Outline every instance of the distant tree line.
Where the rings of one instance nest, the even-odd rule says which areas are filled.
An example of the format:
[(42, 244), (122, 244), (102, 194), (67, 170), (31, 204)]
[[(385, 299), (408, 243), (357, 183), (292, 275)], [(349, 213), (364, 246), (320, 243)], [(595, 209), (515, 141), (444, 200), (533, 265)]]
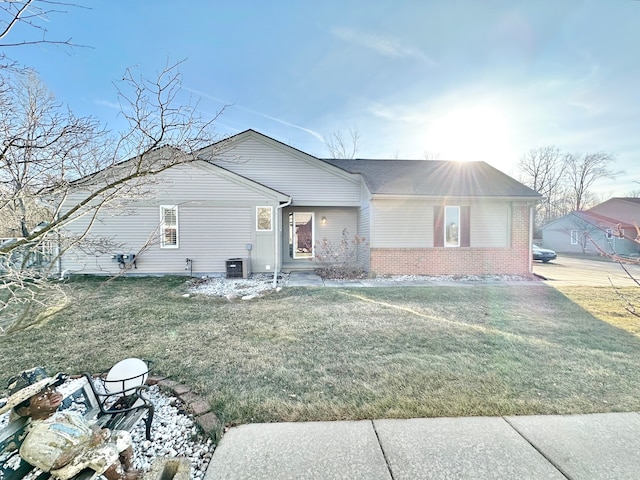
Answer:
[(536, 233), (543, 226), (560, 217), (571, 212), (587, 209), (600, 201), (593, 188), (597, 181), (608, 178), (612, 179), (617, 177), (620, 172), (614, 171), (612, 166), (615, 161), (615, 157), (607, 152), (584, 153), (567, 153), (554, 146), (545, 146), (530, 151), (521, 157), (519, 164), (519, 181), (540, 193), (543, 197), (535, 212), (535, 227)]

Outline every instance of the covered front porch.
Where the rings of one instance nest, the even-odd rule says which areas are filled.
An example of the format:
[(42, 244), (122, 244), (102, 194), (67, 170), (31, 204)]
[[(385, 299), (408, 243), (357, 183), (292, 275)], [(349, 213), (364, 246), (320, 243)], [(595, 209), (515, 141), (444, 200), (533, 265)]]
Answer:
[(318, 259), (327, 255), (327, 250), (340, 244), (345, 237), (356, 237), (358, 229), (358, 213), (357, 208), (349, 207), (311, 207), (293, 206), (284, 209), (282, 214), (281, 257), (281, 270), (286, 273), (293, 271), (314, 271), (318, 266)]

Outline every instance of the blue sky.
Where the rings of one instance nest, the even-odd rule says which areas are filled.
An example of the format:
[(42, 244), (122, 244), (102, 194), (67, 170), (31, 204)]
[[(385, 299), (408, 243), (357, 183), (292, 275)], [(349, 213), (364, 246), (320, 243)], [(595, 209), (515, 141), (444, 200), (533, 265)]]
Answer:
[(600, 182), (597, 190), (605, 199), (640, 188), (640, 139), (640, 0), (542, 0), (352, 1), (348, 0), (298, 1), (144, 1), (105, 0), (77, 3), (91, 8), (66, 8), (67, 12), (48, 17), (48, 39), (67, 39), (92, 48), (67, 48), (50, 45), (14, 48), (6, 54), (37, 70), (46, 86), (78, 115), (93, 115), (114, 129), (120, 128), (115, 85), (128, 67), (136, 67), (140, 73), (152, 77), (167, 64), (182, 60), (183, 100), (196, 98), (203, 117), (211, 117), (226, 104), (231, 105), (215, 124), (219, 135), (229, 135), (251, 128), (319, 157), (329, 156), (324, 140), (337, 130), (358, 129), (361, 136), (357, 156), (365, 158), (423, 158), (425, 150), (451, 160), (484, 160), (516, 178), (518, 158), (531, 149), (553, 144), (566, 152), (607, 152), (616, 155), (615, 169), (625, 172), (616, 180)]

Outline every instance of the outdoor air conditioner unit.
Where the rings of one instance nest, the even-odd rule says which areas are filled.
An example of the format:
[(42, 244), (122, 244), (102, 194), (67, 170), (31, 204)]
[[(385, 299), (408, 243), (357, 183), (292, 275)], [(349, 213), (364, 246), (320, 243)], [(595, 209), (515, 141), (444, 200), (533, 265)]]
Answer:
[(251, 273), (250, 262), (249, 258), (234, 258), (226, 261), (226, 274), (227, 278), (240, 278), (247, 279)]

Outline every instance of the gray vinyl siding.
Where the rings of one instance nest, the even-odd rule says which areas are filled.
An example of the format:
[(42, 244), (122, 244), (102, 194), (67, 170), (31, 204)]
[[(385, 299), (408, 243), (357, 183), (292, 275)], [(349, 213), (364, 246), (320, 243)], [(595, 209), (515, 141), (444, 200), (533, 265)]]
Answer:
[[(259, 205), (276, 207), (284, 197), (261, 187), (256, 187), (242, 179), (231, 178), (229, 173), (208, 165), (204, 168), (193, 165), (182, 165), (170, 169), (163, 173), (153, 185), (148, 185), (149, 194), (121, 209), (104, 208), (90, 229), (89, 239), (112, 238), (117, 245), (99, 254), (87, 254), (78, 249), (66, 253), (62, 260), (61, 269), (76, 273), (104, 273), (113, 274), (119, 271), (119, 265), (111, 259), (112, 254), (123, 253), (133, 253), (137, 255), (135, 268), (130, 273), (145, 274), (185, 274), (186, 258), (192, 259), (193, 274), (223, 274), (226, 269), (225, 261), (231, 258), (248, 257), (247, 244), (254, 244), (256, 239), (255, 220), (255, 207)], [(159, 241), (160, 205), (178, 205), (178, 248), (160, 248)], [(77, 234), (84, 232), (88, 224), (88, 217), (82, 217), (68, 226), (69, 230)], [(264, 260), (273, 264), (273, 258)]]
[(470, 241), (470, 247), (500, 248), (510, 246), (511, 208), (508, 203), (490, 203), (476, 202), (472, 204), (470, 212), (470, 226), (471, 230)]
[[(585, 229), (585, 223), (577, 218), (573, 215), (569, 214), (549, 224), (542, 229), (542, 243), (541, 247), (551, 249), (557, 252), (568, 253), (583, 253), (581, 245), (577, 244), (571, 244), (571, 231), (575, 229), (578, 233), (578, 237), (582, 235)], [(586, 253), (597, 254), (604, 252), (608, 254), (612, 253), (637, 255), (640, 251), (640, 246), (629, 238), (634, 238), (634, 231), (628, 232), (625, 231), (625, 239), (615, 237), (607, 238), (606, 233), (607, 226), (603, 225), (594, 225), (589, 227), (587, 231), (588, 237), (586, 244)]]
[[(577, 230), (581, 236), (585, 226), (579, 224), (574, 216), (569, 215), (559, 219), (546, 227), (542, 229), (542, 241), (539, 246), (560, 252), (567, 253), (582, 253), (582, 248), (579, 244), (571, 245), (571, 230)], [(592, 251), (593, 245), (589, 244), (588, 247)]]
[(433, 208), (423, 201), (409, 200), (374, 200), (372, 204), (373, 208), (373, 230), (371, 234), (373, 242), (370, 247), (381, 248), (424, 248), (433, 246)]
[[(341, 241), (343, 232), (344, 231), (347, 239), (352, 240), (357, 234), (357, 208), (315, 208), (316, 234), (316, 241), (320, 241), (324, 238), (334, 241)], [(321, 217), (326, 217), (327, 221), (325, 225), (322, 224)], [(302, 211), (305, 209), (297, 209), (293, 211)]]
[[(246, 244), (252, 242), (252, 230), (253, 210), (251, 206), (230, 208), (189, 206), (178, 207), (178, 248), (159, 248), (157, 227), (159, 218), (159, 207), (146, 206), (136, 209), (135, 215), (113, 216), (104, 217), (92, 227), (91, 235), (96, 238), (117, 234), (119, 247), (97, 256), (85, 256), (79, 252), (65, 255), (63, 268), (75, 273), (116, 273), (120, 268), (111, 258), (111, 253), (136, 253), (136, 267), (131, 273), (149, 274), (184, 273), (187, 257), (193, 260), (193, 271), (201, 273), (221, 273), (225, 271), (225, 261), (230, 258), (247, 257)], [(127, 235), (121, 235), (122, 231), (128, 231)]]
[[(374, 208), (373, 217), (372, 247), (379, 248), (428, 248), (433, 247), (434, 204), (425, 201), (400, 199), (390, 200), (375, 199), (372, 203)], [(507, 202), (475, 202), (471, 205), (470, 216), (470, 233), (471, 247), (506, 247), (510, 246), (511, 208)]]
[(360, 201), (360, 182), (359, 177), (351, 175), (316, 159), (283, 146), (248, 137), (233, 145), (232, 155), (228, 154), (219, 157), (214, 162), (224, 168), (268, 186), (293, 198), (293, 205), (300, 206), (358, 206)]
[[(351, 247), (351, 240), (354, 240), (358, 230), (358, 209), (354, 207), (347, 207), (343, 208), (333, 207), (321, 207), (317, 208), (307, 207), (289, 207), (284, 210), (282, 219), (283, 237), (282, 254), (284, 263), (313, 266), (307, 259), (292, 259), (290, 254), (289, 245), (289, 214), (295, 212), (308, 212), (314, 214), (315, 230), (315, 243), (316, 253), (321, 256), (329, 252), (325, 250), (333, 248), (339, 245), (343, 238), (343, 232)], [(322, 217), (326, 217), (326, 224), (322, 225)], [(326, 239), (327, 248), (322, 246)]]
[[(216, 168), (205, 164), (201, 165), (196, 163), (176, 166), (164, 172), (155, 187), (156, 192), (153, 201), (168, 204), (183, 204), (189, 202), (202, 205), (235, 205), (239, 203), (254, 204), (264, 201), (265, 195), (255, 189), (249, 188), (238, 179), (234, 179), (230, 176), (226, 176)], [(277, 204), (272, 198), (270, 204)]]

